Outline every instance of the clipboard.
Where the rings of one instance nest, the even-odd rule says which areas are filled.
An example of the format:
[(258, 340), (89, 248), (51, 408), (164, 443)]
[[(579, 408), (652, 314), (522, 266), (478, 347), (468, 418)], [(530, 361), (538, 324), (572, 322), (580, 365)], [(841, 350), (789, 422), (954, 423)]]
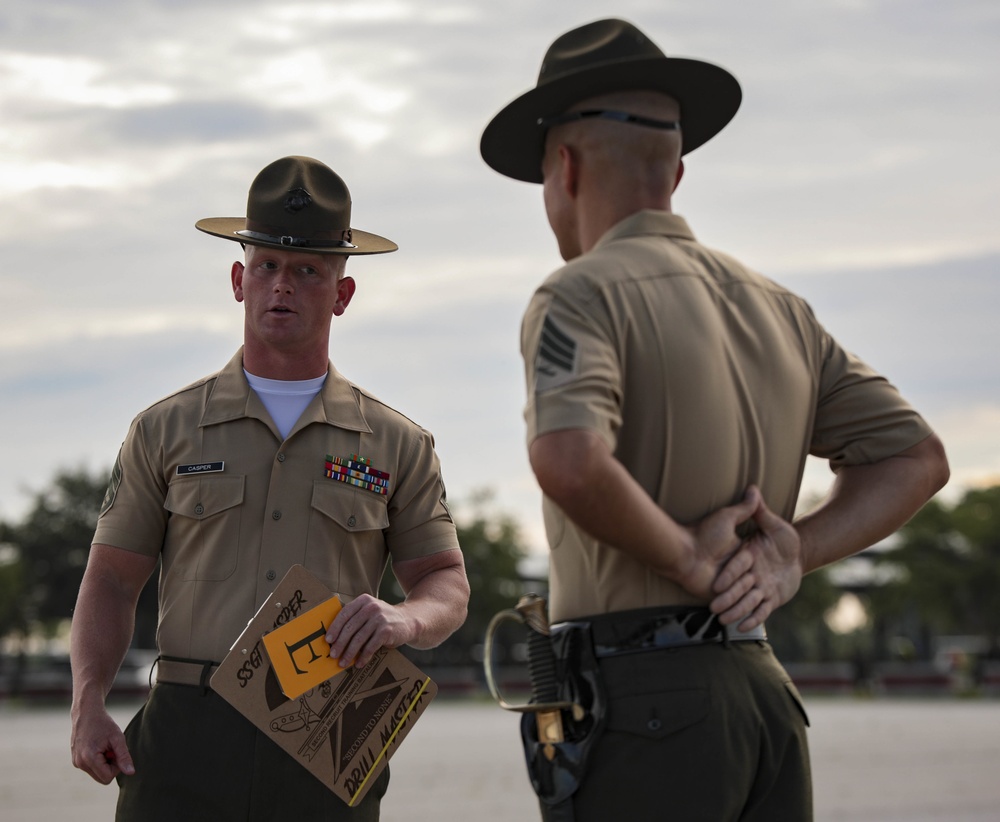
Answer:
[[(437, 685), (396, 649), (382, 649), (362, 668), (352, 667), (343, 669), (326, 655), (335, 670), (332, 678), (313, 673), (319, 680), (291, 698), (282, 688), (264, 642), (264, 636), (291, 624), (298, 617), (335, 598), (333, 593), (300, 564), (291, 568), (246, 627), (210, 680), (214, 690), (352, 808), (360, 801), (437, 692)], [(305, 643), (290, 653), (299, 669), (307, 673), (313, 655), (319, 657), (320, 646)], [(318, 629), (303, 621), (301, 635), (290, 632), (284, 638), (292, 648)], [(286, 685), (293, 694), (297, 688)]]

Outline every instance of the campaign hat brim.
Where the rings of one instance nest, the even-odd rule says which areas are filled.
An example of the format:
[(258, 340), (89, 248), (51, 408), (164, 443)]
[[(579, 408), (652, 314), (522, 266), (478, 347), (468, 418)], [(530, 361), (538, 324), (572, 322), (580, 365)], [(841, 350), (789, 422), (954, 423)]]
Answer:
[[(634, 26), (621, 20), (604, 20), (568, 33), (554, 43), (546, 57), (536, 86), (507, 104), (488, 124), (481, 137), (480, 154), (488, 165), (505, 176), (533, 183), (543, 182), (541, 168), (546, 133), (539, 119), (561, 114), (587, 98), (618, 91), (649, 90), (667, 94), (679, 102), (683, 155), (697, 149), (721, 131), (734, 117), (742, 101), (742, 90), (736, 78), (724, 68), (702, 60), (666, 56)], [(575, 51), (568, 46), (561, 55), (558, 50), (561, 41), (566, 41), (579, 32), (584, 44)], [(588, 57), (585, 49), (592, 44), (594, 56)], [(559, 59), (565, 60), (566, 70), (560, 71)]]
[(246, 230), (246, 217), (213, 217), (200, 220), (194, 225), (198, 230), (219, 238), (240, 242), (245, 245), (254, 245), (304, 253), (346, 255), (367, 255), (389, 253), (398, 250), (398, 244), (379, 235), (357, 229), (351, 227), (351, 244), (355, 247), (327, 246), (311, 244), (296, 245), (251, 238), (239, 233)]

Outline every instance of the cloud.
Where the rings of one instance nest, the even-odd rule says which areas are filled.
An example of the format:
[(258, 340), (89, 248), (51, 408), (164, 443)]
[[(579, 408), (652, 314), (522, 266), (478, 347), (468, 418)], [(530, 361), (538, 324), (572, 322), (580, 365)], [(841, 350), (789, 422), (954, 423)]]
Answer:
[(210, 143), (220, 141), (232, 141), (237, 134), (241, 139), (261, 139), (298, 130), (315, 127), (316, 119), (306, 110), (276, 110), (272, 107), (229, 100), (208, 100), (192, 102), (179, 102), (156, 106), (135, 107), (106, 117), (105, 129), (113, 134), (114, 139), (133, 143), (139, 141), (156, 146), (174, 143)]
[(1000, 342), (1000, 333), (992, 316), (1000, 302), (1000, 253), (978, 257), (950, 259), (917, 266), (839, 271), (784, 278), (787, 285), (807, 297), (826, 327), (847, 347), (898, 382), (909, 393), (919, 395), (921, 407), (955, 407), (964, 401), (1000, 403), (1000, 360), (994, 355)]
[[(221, 366), (239, 343), (240, 314), (229, 289), (229, 267), (239, 248), (194, 231), (197, 218), (242, 215), (252, 175), (274, 158), (298, 152), (325, 160), (345, 177), (353, 195), (354, 224), (398, 241), (399, 253), (350, 263), (359, 296), (334, 330), (333, 360), (346, 374), (432, 429), (438, 439), (452, 496), (489, 484), (539, 534), (536, 492), (524, 458), (517, 328), (530, 291), (559, 262), (537, 187), (501, 178), (482, 163), (477, 148), (483, 126), (505, 103), (534, 85), (543, 53), (555, 36), (578, 24), (616, 13), (645, 29), (669, 55), (708, 58), (736, 72), (746, 94), (740, 113), (726, 132), (687, 157), (687, 173), (674, 202), (701, 239), (803, 293), (834, 333), (893, 379), (956, 443), (959, 479), (996, 471), (997, 335), (992, 318), (1000, 253), (994, 203), (998, 156), (1000, 75), (993, 66), (1000, 16), (994, 1), (842, 0), (693, 3), (623, 0), (613, 8), (593, 0), (568, 5), (518, 0), (497, 4), (389, 2), (91, 2), (13, 0), (5, 5), (0, 36), (0, 260), (6, 312), (0, 331), (1, 446), (8, 468), (0, 477), (0, 517), (19, 510), (19, 485), (44, 486), (57, 466), (82, 459), (109, 464), (133, 414), (167, 392)], [(378, 327), (378, 345), (362, 345), (362, 328)]]

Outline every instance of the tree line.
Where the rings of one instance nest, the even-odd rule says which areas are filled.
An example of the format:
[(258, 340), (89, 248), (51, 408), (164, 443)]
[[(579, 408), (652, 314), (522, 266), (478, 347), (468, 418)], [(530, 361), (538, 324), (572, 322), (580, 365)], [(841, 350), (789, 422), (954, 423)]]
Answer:
[[(837, 576), (837, 566), (807, 575), (797, 596), (769, 618), (767, 629), (778, 656), (785, 661), (883, 660), (904, 654), (914, 659), (930, 659), (939, 636), (978, 637), (984, 656), (1000, 658), (1000, 485), (967, 491), (952, 505), (934, 498), (894, 536), (890, 546), (878, 546), (859, 555), (860, 574), (848, 582)], [(107, 472), (82, 469), (58, 472), (48, 487), (33, 494), (27, 513), (20, 522), (0, 521), (0, 638), (9, 649), (26, 649), (29, 638), (52, 639), (64, 632), (73, 610), (107, 480)], [(516, 523), (511, 517), (489, 511), (489, 493), (485, 491), (454, 507), (472, 591), (468, 621), (437, 650), (410, 652), (421, 665), (479, 666), (485, 629), (496, 612), (513, 606), (521, 594), (529, 590), (545, 595), (545, 579), (526, 579), (522, 572), (528, 552)], [(156, 574), (139, 599), (134, 646), (144, 648), (155, 647), (156, 607)], [(847, 633), (828, 618), (845, 595), (856, 597), (866, 617)], [(498, 654), (516, 660), (518, 636), (500, 635), (497, 642)], [(393, 602), (401, 596), (388, 569), (379, 595)]]

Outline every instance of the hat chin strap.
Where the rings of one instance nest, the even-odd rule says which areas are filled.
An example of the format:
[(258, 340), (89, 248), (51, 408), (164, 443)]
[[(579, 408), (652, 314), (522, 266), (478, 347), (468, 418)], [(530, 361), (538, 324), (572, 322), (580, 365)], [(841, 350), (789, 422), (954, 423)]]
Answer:
[(667, 121), (645, 117), (621, 111), (598, 109), (592, 110), (575, 111), (537, 119), (537, 125), (545, 129), (578, 120), (596, 118), (639, 125), (662, 130), (680, 130), (681, 125), (679, 121)]
[(290, 247), (305, 248), (311, 247), (318, 248), (357, 248), (357, 246), (351, 243), (352, 235), (352, 230), (348, 229), (342, 232), (343, 239), (326, 241), (319, 241), (307, 238), (301, 238), (288, 235), (275, 235), (245, 229), (234, 232), (249, 240)]

